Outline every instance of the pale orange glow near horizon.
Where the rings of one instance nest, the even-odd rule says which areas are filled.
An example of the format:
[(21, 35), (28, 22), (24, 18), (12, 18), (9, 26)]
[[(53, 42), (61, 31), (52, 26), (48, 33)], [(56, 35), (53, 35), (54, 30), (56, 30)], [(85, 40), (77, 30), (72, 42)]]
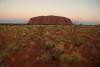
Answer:
[(74, 20), (89, 21), (100, 22), (100, 14), (99, 16), (100, 12), (100, 1), (98, 0), (0, 0), (0, 16), (1, 20), (3, 18), (13, 19), (14, 18), (16, 19), (17, 18), (21, 19), (20, 18), (28, 19), (32, 17), (38, 16), (42, 16), (40, 15), (45, 16), (50, 15), (63, 16), (71, 19)]

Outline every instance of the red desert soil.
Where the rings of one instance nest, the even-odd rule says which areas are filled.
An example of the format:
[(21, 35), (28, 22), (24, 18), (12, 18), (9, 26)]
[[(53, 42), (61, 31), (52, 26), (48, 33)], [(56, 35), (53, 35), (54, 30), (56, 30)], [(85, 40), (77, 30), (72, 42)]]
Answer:
[[(59, 26), (53, 25), (46, 25), (42, 26), (36, 25), (38, 26), (32, 25), (16, 25), (12, 26), (8, 25), (2, 25), (4, 26), (0, 26), (0, 46), (2, 46), (2, 50), (0, 47), (0, 67), (100, 67), (100, 26), (85, 26), (63, 25), (57, 25)], [(37, 60), (37, 57), (41, 55), (41, 50), (42, 50), (40, 45), (44, 46), (42, 42), (43, 40), (45, 44), (46, 41), (50, 41), (50, 45), (53, 42), (61, 45), (64, 44), (64, 53), (68, 55), (78, 55), (78, 57), (74, 57), (76, 60), (76, 62), (71, 61), (73, 58), (69, 56), (70, 57), (66, 59), (68, 60), (67, 62), (63, 62), (55, 60), (49, 59), (51, 60), (45, 61)], [(18, 49), (16, 52), (15, 48), (15, 47), (17, 47), (16, 49)], [(77, 61), (79, 58), (80, 60), (81, 61)], [(14, 48), (13, 50), (10, 49)], [(4, 55), (4, 59), (1, 58), (3, 58)], [(77, 41), (77, 45), (76, 43)], [(62, 34), (64, 35), (61, 35)], [(1, 60), (2, 59), (2, 62)]]
[(39, 46), (38, 45), (34, 45), (30, 47), (27, 47), (10, 56), (3, 62), (2, 62), (5, 66), (6, 67), (58, 67), (58, 62), (56, 61), (50, 61), (46, 62), (36, 61), (37, 56), (39, 56), (41, 52)]

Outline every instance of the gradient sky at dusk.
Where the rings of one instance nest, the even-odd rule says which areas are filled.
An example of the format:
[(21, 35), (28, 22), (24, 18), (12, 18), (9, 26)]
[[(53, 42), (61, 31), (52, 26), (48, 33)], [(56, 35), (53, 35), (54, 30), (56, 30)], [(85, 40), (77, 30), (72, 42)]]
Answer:
[(14, 18), (27, 18), (27, 19), (31, 17), (43, 15), (52, 15), (63, 16), (76, 20), (86, 21), (98, 23), (100, 22), (100, 0), (0, 0), (0, 18), (11, 18), (9, 19)]

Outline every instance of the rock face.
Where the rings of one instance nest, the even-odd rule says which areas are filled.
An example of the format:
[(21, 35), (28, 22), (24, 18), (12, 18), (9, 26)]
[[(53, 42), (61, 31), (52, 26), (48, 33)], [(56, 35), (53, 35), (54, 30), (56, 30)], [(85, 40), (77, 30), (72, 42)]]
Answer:
[(37, 16), (39, 17), (34, 17), (29, 20), (28, 23), (29, 24), (65, 24), (72, 25), (72, 21), (68, 18), (59, 16)]

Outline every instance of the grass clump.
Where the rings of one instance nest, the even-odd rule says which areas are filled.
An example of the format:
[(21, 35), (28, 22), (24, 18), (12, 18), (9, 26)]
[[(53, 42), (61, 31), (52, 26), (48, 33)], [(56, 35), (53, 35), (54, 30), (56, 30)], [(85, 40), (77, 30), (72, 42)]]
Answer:
[(62, 55), (60, 59), (62, 62), (79, 62), (81, 59), (79, 55), (73, 55), (75, 54), (71, 55), (65, 55), (67, 54), (63, 55)]

